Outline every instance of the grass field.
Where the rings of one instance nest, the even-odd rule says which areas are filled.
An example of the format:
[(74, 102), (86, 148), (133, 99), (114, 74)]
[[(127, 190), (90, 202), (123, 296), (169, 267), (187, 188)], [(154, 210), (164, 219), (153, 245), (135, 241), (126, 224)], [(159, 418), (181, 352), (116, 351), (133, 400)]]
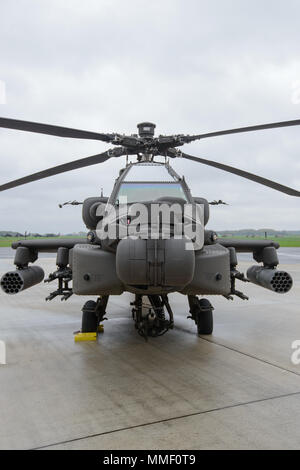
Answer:
[[(300, 236), (296, 236), (292, 237), (268, 237), (268, 239), (275, 241), (279, 243), (281, 247), (300, 247)], [(0, 237), (0, 247), (10, 247), (12, 242), (22, 239), (19, 237)], [(39, 238), (31, 237), (27, 237), (27, 239), (45, 239), (64, 238), (62, 239), (71, 238), (77, 238), (70, 236), (62, 236), (60, 237), (53, 237), (49, 238), (45, 237), (37, 237)], [(257, 240), (266, 239), (263, 237), (256, 237), (252, 238), (248, 237), (236, 236), (238, 237), (229, 237), (231, 238), (242, 239)], [(83, 237), (78, 237), (79, 239)]]
[[(279, 243), (281, 247), (300, 247), (300, 236), (296, 236), (290, 237), (286, 236), (288, 237), (269, 237), (266, 239), (272, 240), (275, 242)], [(251, 240), (264, 240), (265, 238), (263, 237), (253, 237), (255, 238), (249, 237), (237, 236), (235, 237), (227, 237), (230, 238), (240, 239)]]

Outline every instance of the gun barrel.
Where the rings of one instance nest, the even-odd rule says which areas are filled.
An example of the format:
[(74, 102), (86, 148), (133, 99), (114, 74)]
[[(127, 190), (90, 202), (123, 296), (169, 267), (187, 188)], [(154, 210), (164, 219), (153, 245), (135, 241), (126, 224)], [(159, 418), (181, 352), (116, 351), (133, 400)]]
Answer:
[(247, 271), (247, 277), (249, 281), (255, 284), (281, 294), (286, 293), (292, 288), (293, 282), (292, 278), (290, 274), (286, 272), (271, 268), (267, 268), (262, 266), (251, 266)]
[(44, 278), (44, 272), (42, 268), (38, 266), (29, 267), (8, 272), (2, 276), (0, 283), (2, 289), (5, 293), (10, 294), (16, 294), (20, 292), (41, 282)]

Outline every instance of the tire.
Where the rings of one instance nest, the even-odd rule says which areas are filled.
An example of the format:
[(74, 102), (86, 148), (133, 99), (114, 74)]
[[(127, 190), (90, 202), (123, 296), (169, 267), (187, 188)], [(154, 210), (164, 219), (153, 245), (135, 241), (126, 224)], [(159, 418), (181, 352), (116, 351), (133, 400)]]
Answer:
[(208, 310), (202, 311), (200, 310), (197, 314), (197, 327), (198, 335), (211, 335), (213, 331), (213, 308), (209, 301), (206, 299), (200, 299), (199, 301), (200, 307), (207, 309)]
[(94, 301), (87, 301), (84, 305), (82, 311), (82, 330), (81, 328), (82, 333), (84, 333), (97, 332), (98, 326), (98, 320), (95, 311), (96, 306), (96, 302)]

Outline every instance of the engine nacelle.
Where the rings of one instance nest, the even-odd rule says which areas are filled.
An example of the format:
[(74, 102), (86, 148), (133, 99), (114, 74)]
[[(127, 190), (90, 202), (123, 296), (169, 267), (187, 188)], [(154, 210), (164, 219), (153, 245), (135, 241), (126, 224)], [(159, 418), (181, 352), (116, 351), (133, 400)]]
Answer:
[(103, 206), (103, 213), (104, 215), (104, 210), (107, 203), (108, 199), (107, 197), (91, 197), (84, 200), (82, 208), (82, 217), (84, 222), (86, 226), (89, 230), (95, 230), (97, 226), (97, 223), (101, 220), (101, 216), (97, 215), (98, 210), (99, 206)]
[(207, 224), (209, 220), (210, 209), (208, 201), (204, 198), (198, 197), (193, 197), (194, 201), (196, 204), (200, 204), (204, 206), (204, 225), (208, 225)]

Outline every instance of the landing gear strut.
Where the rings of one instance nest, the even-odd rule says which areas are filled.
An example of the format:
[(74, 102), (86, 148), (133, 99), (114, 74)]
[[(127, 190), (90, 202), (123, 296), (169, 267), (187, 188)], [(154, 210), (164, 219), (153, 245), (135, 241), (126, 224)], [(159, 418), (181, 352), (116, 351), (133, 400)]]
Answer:
[[(170, 306), (167, 295), (149, 295), (147, 296), (150, 303), (143, 303), (143, 295), (136, 295), (135, 301), (130, 304), (134, 306), (132, 310), (132, 316), (135, 322), (135, 326), (139, 334), (147, 340), (148, 336), (155, 337), (165, 334), (168, 330), (173, 328), (174, 323), (173, 318), (173, 313)], [(167, 320), (165, 313), (166, 308), (169, 317)]]
[(213, 307), (210, 302), (206, 299), (199, 299), (195, 296), (188, 296), (189, 306), (191, 315), (187, 317), (195, 321), (197, 328), (198, 335), (208, 335), (212, 334), (213, 330)]

